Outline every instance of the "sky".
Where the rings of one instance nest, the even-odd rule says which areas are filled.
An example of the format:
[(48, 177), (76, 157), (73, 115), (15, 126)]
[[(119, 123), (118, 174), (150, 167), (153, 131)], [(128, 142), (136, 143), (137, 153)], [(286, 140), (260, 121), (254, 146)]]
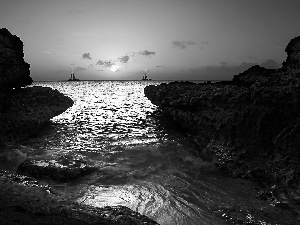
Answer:
[(31, 76), (34, 81), (44, 81), (67, 80), (73, 70), (77, 78), (84, 80), (140, 80), (146, 71), (149, 78), (157, 80), (228, 80), (256, 64), (269, 68), (278, 68), (286, 58), (285, 47), (292, 38), (300, 35), (300, 0), (294, 0), (118, 0), (0, 0), (0, 28), (7, 28), (11, 33), (20, 37), (24, 44), (25, 61), (30, 64)]

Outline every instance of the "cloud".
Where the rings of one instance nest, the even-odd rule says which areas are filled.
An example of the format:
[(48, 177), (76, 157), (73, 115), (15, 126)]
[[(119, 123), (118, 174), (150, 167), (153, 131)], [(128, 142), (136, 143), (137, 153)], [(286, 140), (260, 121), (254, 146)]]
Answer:
[(187, 46), (192, 45), (196, 45), (196, 43), (192, 41), (181, 41), (175, 40), (177, 41), (173, 41), (172, 44), (174, 48), (183, 49), (185, 49)]
[(268, 59), (266, 60), (259, 65), (268, 69), (276, 69), (280, 67), (281, 65), (276, 62), (276, 61), (272, 59)]
[(103, 66), (107, 68), (111, 68), (113, 65), (117, 65), (116, 64), (110, 61), (104, 61), (100, 60), (95, 64), (98, 65)]
[(153, 52), (146, 50), (142, 51), (141, 51), (136, 54), (146, 55), (145, 56), (155, 55), (156, 53), (157, 52)]
[(117, 59), (122, 63), (127, 63), (129, 60), (129, 56), (127, 55), (120, 57)]
[(90, 57), (90, 53), (85, 53), (83, 54), (81, 59), (87, 59), (91, 60), (93, 58)]

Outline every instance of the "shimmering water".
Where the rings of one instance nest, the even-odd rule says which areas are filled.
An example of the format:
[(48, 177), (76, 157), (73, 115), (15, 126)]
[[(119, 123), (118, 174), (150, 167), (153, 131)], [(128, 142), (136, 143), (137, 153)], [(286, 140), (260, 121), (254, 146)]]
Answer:
[[(52, 119), (52, 123), (36, 136), (18, 146), (13, 146), (14, 152), (21, 160), (25, 158), (40, 159), (55, 159), (63, 155), (79, 158), (98, 168), (97, 172), (74, 181), (63, 184), (52, 182), (52, 186), (63, 195), (81, 203), (95, 206), (116, 205), (124, 205), (130, 208), (148, 216), (165, 225), (174, 224), (182, 225), (217, 224), (289, 224), (293, 224), (291, 215), (255, 198), (256, 192), (255, 188), (249, 181), (229, 178), (219, 174), (213, 163), (204, 162), (199, 158), (192, 154), (195, 150), (183, 133), (165, 123), (156, 113), (157, 108), (145, 97), (143, 91), (145, 86), (151, 84), (158, 85), (160, 81), (84, 81), (80, 82), (36, 82), (32, 84), (56, 89), (73, 99), (75, 104), (62, 114)], [(17, 166), (10, 163), (11, 167), (5, 165), (6, 169), (14, 170)]]

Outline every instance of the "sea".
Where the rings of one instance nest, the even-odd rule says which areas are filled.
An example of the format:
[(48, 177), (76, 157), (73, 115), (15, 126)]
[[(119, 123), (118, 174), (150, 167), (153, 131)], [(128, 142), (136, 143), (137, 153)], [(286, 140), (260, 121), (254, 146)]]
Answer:
[(162, 83), (167, 83), (171, 81), (80, 81), (78, 82), (35, 82), (30, 86), (41, 86), (56, 89), (73, 100), (75, 104), (63, 113), (51, 119), (50, 123), (39, 133), (29, 139), (9, 148), (20, 158), (16, 163), (16, 156), (6, 158), (15, 162), (1, 164), (0, 168), (15, 172), (18, 163), (26, 158), (37, 160), (49, 160), (65, 156), (80, 159), (97, 168), (96, 172), (73, 181), (62, 183), (51, 181), (44, 181), (64, 197), (79, 203), (97, 207), (122, 205), (156, 220), (161, 225), (186, 225), (261, 224), (293, 224), (289, 213), (257, 198), (258, 190), (254, 184), (247, 180), (231, 178), (218, 170), (214, 163), (205, 162), (194, 153), (201, 151), (192, 141), (192, 136), (185, 132), (162, 114), (158, 107), (152, 104), (144, 95), (144, 88), (148, 85), (158, 85)]

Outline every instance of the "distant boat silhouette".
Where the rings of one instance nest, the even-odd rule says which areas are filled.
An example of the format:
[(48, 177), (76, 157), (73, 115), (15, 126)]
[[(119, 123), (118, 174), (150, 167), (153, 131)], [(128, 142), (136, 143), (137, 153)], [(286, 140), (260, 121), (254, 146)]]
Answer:
[(81, 81), (75, 77), (75, 74), (72, 67), (72, 71), (71, 76), (68, 80), (69, 81)]
[(142, 78), (142, 80), (153, 80), (148, 78), (146, 73), (146, 69), (145, 68), (145, 72)]
[(71, 73), (71, 76), (68, 81), (80, 81), (80, 80), (76, 78), (74, 73)]

